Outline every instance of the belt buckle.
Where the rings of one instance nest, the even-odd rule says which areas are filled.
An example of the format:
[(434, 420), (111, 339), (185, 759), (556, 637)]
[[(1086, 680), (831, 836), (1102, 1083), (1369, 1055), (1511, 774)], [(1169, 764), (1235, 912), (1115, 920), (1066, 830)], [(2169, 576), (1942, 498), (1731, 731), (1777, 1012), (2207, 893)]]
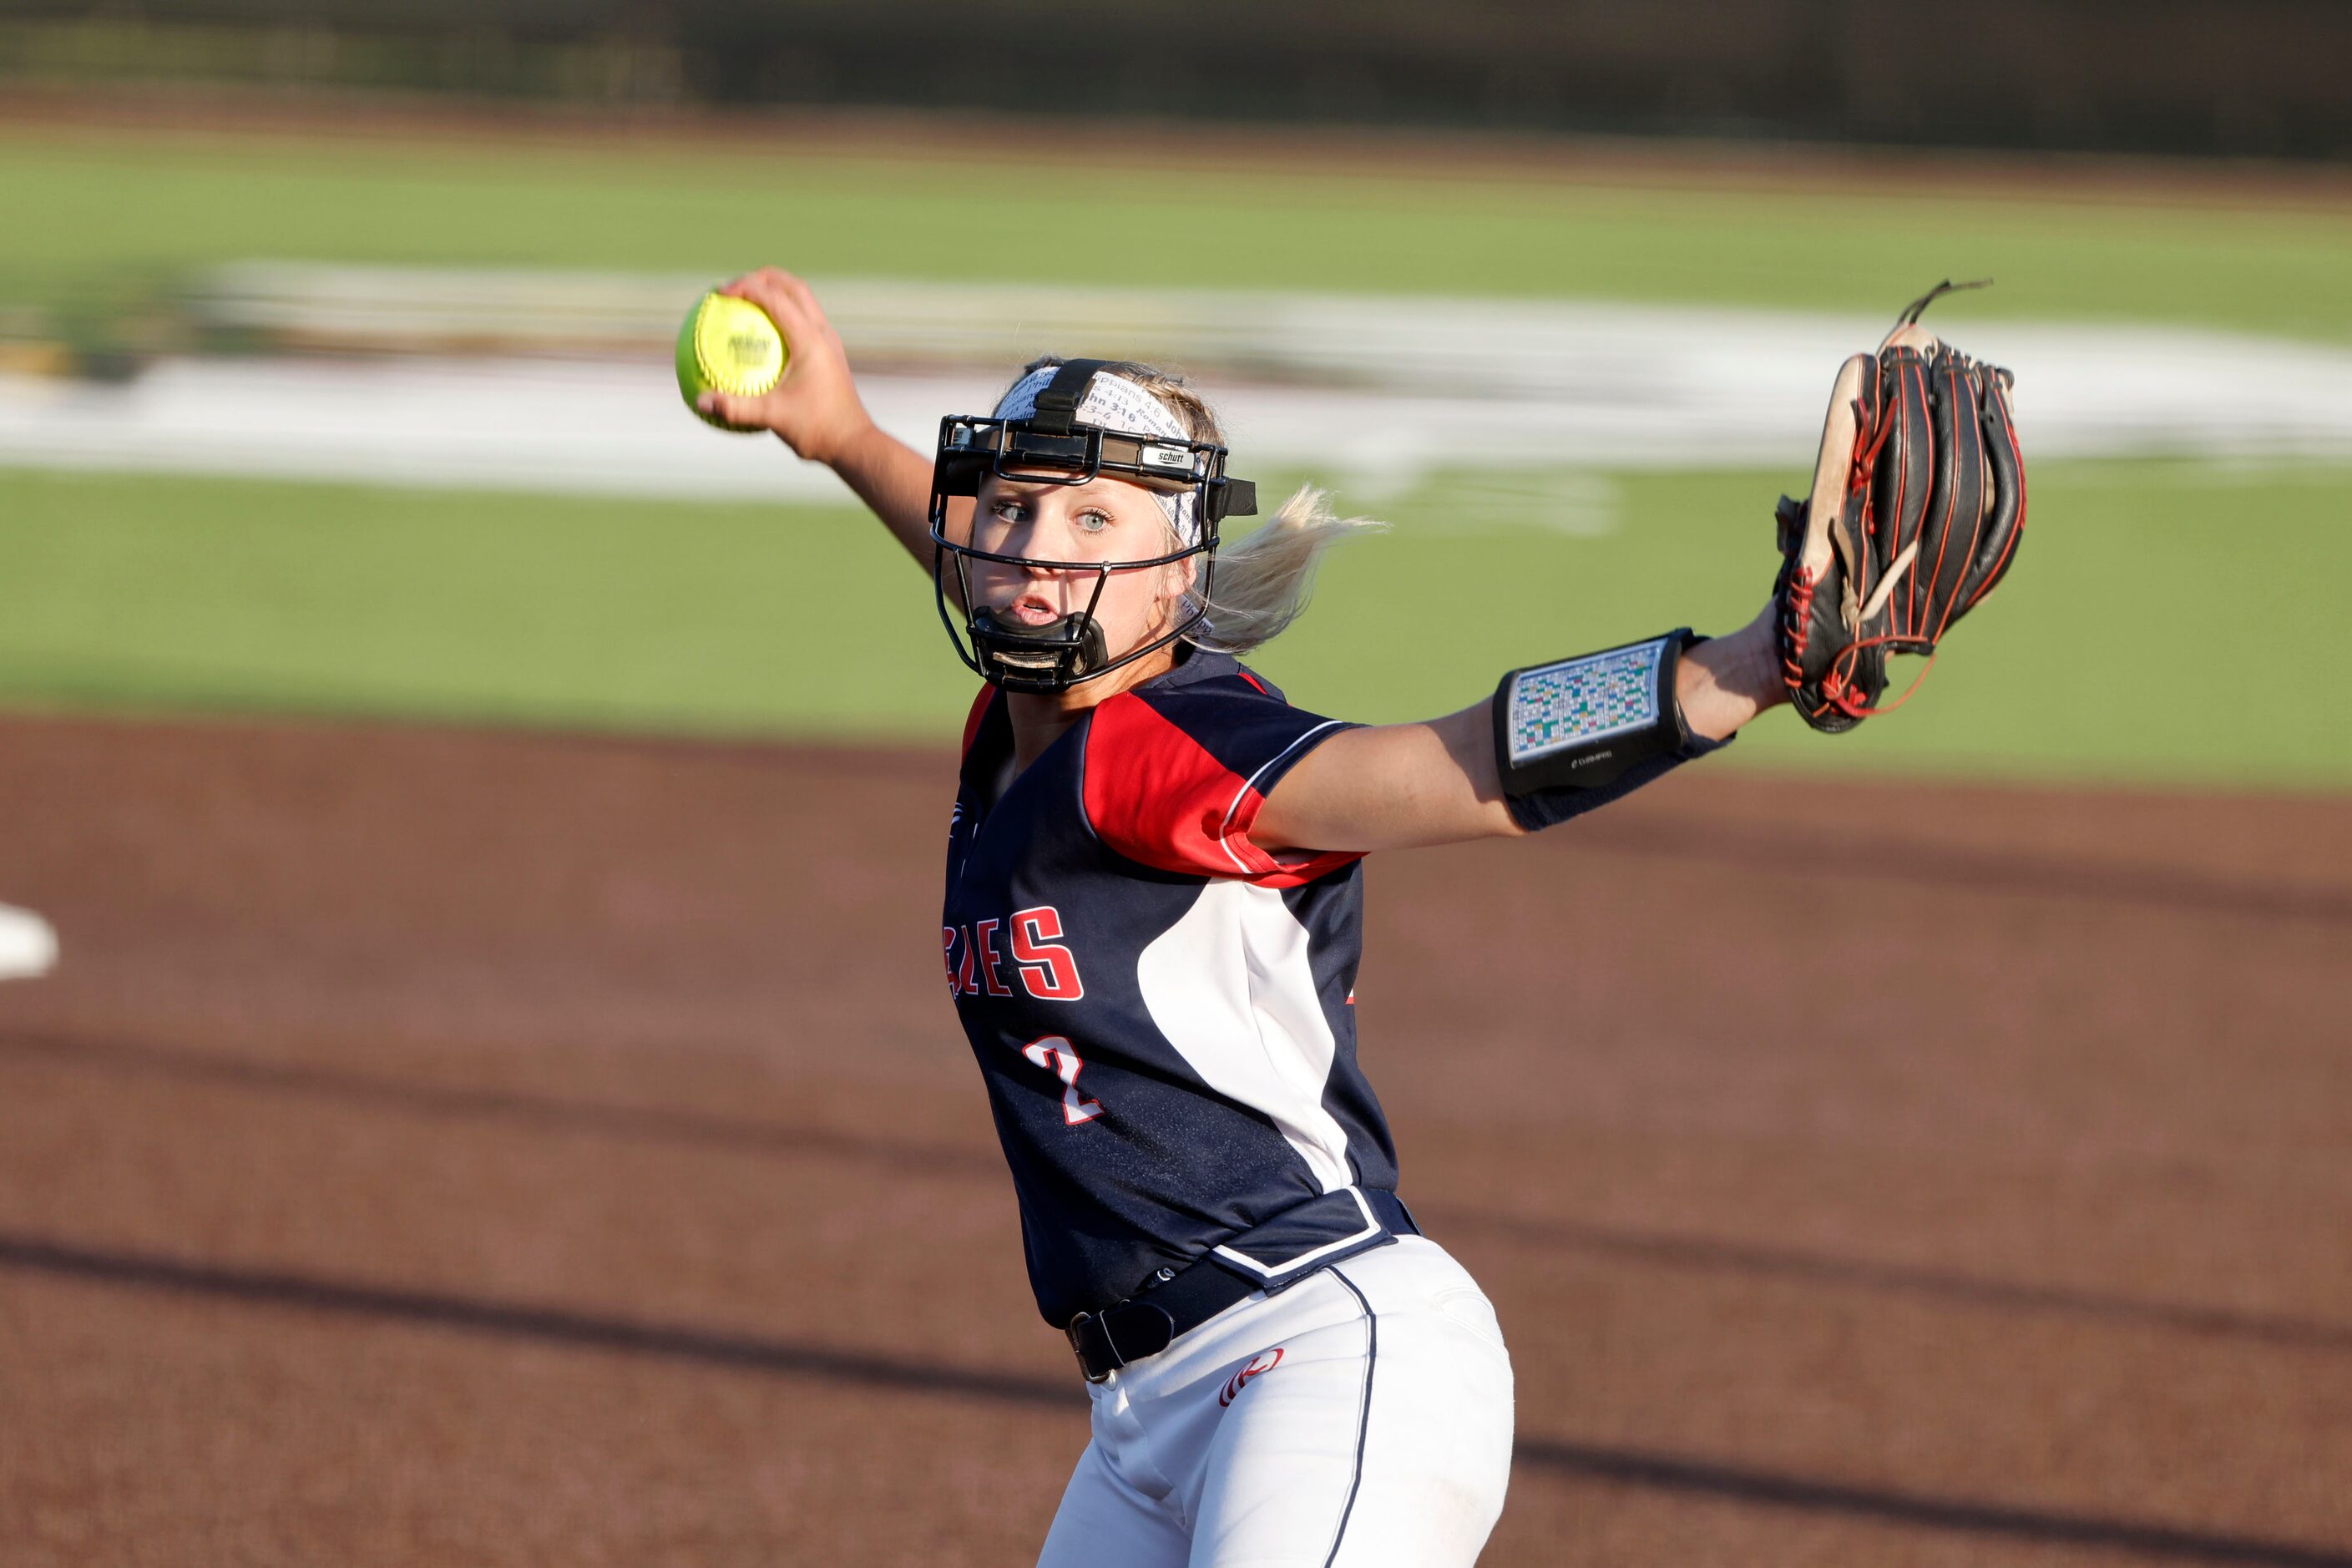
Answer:
[[(1108, 1383), (1115, 1368), (1097, 1373), (1091, 1370), (1082, 1340), (1083, 1331), (1087, 1324), (1096, 1321), (1096, 1313), (1082, 1311), (1071, 1320), (1065, 1331), (1086, 1382), (1094, 1384)], [(1106, 1345), (1109, 1344), (1107, 1330), (1103, 1335)]]

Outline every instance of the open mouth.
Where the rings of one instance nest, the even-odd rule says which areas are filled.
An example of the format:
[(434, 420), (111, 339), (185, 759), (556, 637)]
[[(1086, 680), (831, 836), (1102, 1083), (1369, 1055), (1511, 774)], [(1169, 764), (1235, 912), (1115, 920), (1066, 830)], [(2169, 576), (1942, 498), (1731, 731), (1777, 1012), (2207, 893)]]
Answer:
[(996, 612), (999, 620), (1029, 626), (1042, 626), (1062, 618), (1062, 611), (1040, 595), (1025, 595)]

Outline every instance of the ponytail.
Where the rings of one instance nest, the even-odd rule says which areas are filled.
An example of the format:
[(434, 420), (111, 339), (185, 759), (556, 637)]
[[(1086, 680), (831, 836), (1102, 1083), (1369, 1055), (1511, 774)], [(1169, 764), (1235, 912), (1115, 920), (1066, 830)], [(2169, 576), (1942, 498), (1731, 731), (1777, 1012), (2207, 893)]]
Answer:
[[(1182, 639), (1210, 651), (1242, 654), (1261, 647), (1287, 627), (1306, 607), (1321, 555), (1335, 543), (1356, 535), (1385, 531), (1389, 525), (1370, 519), (1336, 517), (1325, 491), (1310, 486), (1298, 489), (1265, 525), (1215, 552), (1209, 598), (1203, 603), (1193, 590), (1185, 595), (1185, 615), (1206, 612)], [(1102, 370), (1140, 385), (1175, 415), (1193, 440), (1223, 446), (1226, 440), (1213, 409), (1178, 374), (1138, 362), (1111, 361)], [(1045, 355), (1024, 367), (1024, 376), (1064, 363), (1059, 355)], [(1185, 548), (1171, 524), (1167, 534), (1171, 552)]]
[(1385, 530), (1389, 525), (1368, 518), (1335, 516), (1327, 493), (1311, 486), (1299, 488), (1262, 528), (1216, 551), (1208, 599), (1193, 605), (1207, 615), (1186, 637), (1187, 641), (1213, 651), (1241, 655), (1262, 646), (1287, 627), (1307, 606), (1322, 554), (1340, 540)]

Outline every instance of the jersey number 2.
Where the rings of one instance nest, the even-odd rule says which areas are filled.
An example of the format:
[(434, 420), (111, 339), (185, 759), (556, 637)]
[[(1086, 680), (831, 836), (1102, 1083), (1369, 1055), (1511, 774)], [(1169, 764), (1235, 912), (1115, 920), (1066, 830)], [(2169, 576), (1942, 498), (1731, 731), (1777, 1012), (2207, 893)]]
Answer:
[(1075, 1126), (1089, 1121), (1101, 1113), (1100, 1102), (1081, 1097), (1076, 1084), (1084, 1065), (1065, 1037), (1047, 1036), (1022, 1047), (1025, 1059), (1056, 1075), (1064, 1085), (1063, 1111), (1066, 1125)]

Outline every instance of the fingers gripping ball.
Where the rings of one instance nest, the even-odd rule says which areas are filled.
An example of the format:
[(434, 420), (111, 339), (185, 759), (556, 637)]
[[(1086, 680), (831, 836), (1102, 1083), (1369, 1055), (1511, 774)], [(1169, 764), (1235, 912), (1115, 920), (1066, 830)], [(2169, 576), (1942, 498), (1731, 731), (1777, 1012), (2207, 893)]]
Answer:
[(703, 295), (683, 322), (677, 343), (676, 365), (681, 395), (698, 417), (719, 428), (748, 434), (753, 427), (732, 425), (695, 406), (705, 391), (758, 397), (775, 388), (789, 360), (789, 350), (776, 323), (755, 303), (713, 291)]
[(1900, 703), (1883, 703), (1889, 655), (1933, 656), (1948, 632), (1996, 586), (2011, 563), (2026, 517), (2023, 464), (2009, 402), (2010, 372), (1980, 363), (1938, 341), (1916, 321), (1921, 310), (1953, 285), (1946, 283), (1909, 307), (1875, 356), (1855, 356), (1842, 368), (1833, 394), (1812, 489), (1804, 502), (1783, 497), (1778, 515), (1783, 563), (1775, 593), (1779, 649), (1792, 704), (1813, 729), (1835, 733)]

